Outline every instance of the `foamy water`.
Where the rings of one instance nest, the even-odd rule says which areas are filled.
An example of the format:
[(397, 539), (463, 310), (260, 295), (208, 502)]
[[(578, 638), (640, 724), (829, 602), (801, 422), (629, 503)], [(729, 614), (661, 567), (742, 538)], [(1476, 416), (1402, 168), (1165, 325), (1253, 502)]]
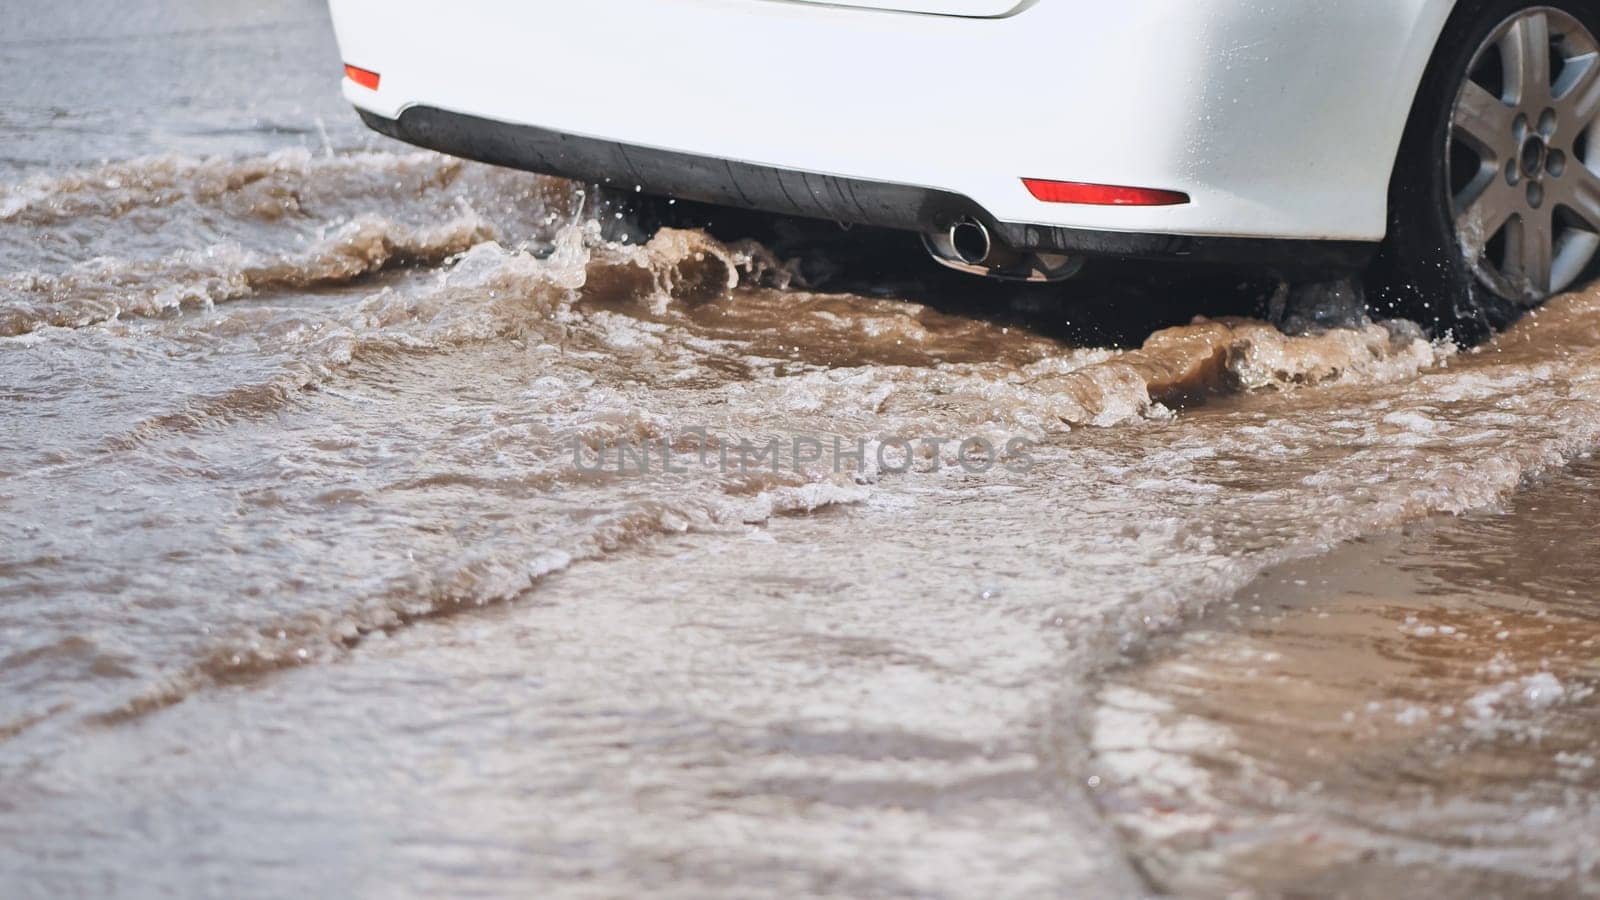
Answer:
[(25, 166), (0, 192), (0, 511), (0, 871), (12, 894), (526, 893), (699, 896), (1136, 894), (1149, 886), (1085, 780), (1095, 772), (1096, 684), (1107, 668), (1224, 601), (1270, 567), (1409, 522), (1501, 504), (1526, 481), (1600, 445), (1600, 293), (1565, 296), (1486, 347), (1465, 352), (1394, 321), (1293, 338), (1249, 317), (1202, 318), (1117, 346), (1070, 337), (1097, 331), (1093, 284), (1063, 298), (915, 273), (869, 293), (849, 278), (814, 283), (809, 271), (858, 265), (682, 229), (646, 235), (575, 185), (355, 140), (227, 154), (131, 152), (117, 162)]

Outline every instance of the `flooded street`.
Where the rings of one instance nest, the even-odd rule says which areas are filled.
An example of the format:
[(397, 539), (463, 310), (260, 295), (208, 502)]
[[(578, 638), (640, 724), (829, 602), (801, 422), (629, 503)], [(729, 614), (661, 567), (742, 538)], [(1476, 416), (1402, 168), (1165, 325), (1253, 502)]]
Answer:
[(1219, 276), (1146, 283), (1114, 271), (1054, 293), (950, 276), (868, 234), (831, 250), (788, 239), (648, 228), (588, 188), (411, 150), (364, 132), (337, 94), (338, 59), (320, 3), (170, 2), (7, 8), (0, 51), (0, 584), (0, 896), (413, 896), (1138, 896), (1152, 891), (1597, 893), (1600, 534), (1600, 289), (1567, 294), (1477, 350), (1428, 340), (1410, 323), (1369, 323), (1293, 338), (1213, 295)]

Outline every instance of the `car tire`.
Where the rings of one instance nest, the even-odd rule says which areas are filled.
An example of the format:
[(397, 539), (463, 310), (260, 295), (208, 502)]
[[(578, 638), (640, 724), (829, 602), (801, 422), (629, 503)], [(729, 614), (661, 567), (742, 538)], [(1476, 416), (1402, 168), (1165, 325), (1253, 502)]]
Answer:
[[(1462, 0), (1448, 22), (1424, 76), (1397, 157), (1390, 188), (1388, 236), (1367, 276), (1369, 303), (1378, 314), (1411, 318), (1435, 334), (1474, 344), (1581, 277), (1592, 272), (1599, 252), (1576, 264), (1591, 241), (1600, 248), (1599, 208), (1579, 214), (1566, 204), (1579, 181), (1600, 170), (1600, 129), (1559, 101), (1578, 73), (1573, 51), (1588, 46), (1600, 48), (1600, 9), (1590, 0)], [(1517, 65), (1524, 48), (1537, 46), (1538, 18), (1551, 35), (1552, 76), (1540, 95), (1537, 80), (1518, 74), (1535, 70)], [(1468, 114), (1480, 97), (1496, 97), (1504, 108), (1481, 120)], [(1550, 237), (1543, 249), (1521, 229), (1538, 229), (1548, 219)], [(1523, 203), (1502, 226), (1484, 235), (1513, 203)], [(1551, 256), (1563, 261), (1546, 268), (1537, 263)], [(1548, 118), (1559, 105), (1567, 121)], [(1596, 205), (1600, 207), (1600, 175), (1595, 175)], [(1469, 98), (1471, 85), (1485, 88), (1484, 94)], [(1594, 65), (1600, 78), (1600, 59), (1589, 59), (1581, 65)], [(1586, 134), (1595, 131), (1592, 155)]]

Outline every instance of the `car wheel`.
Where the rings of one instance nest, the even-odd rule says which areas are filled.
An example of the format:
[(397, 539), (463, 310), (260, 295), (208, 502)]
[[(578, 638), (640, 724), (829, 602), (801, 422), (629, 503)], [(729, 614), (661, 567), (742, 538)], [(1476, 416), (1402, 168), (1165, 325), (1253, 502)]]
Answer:
[(1551, 296), (1571, 287), (1592, 270), (1600, 253), (1600, 76), (1600, 12), (1590, 0), (1465, 0), (1452, 16), (1421, 85), (1395, 167), (1391, 188), (1389, 233), (1368, 281), (1375, 309), (1415, 319), (1434, 332), (1474, 343)]

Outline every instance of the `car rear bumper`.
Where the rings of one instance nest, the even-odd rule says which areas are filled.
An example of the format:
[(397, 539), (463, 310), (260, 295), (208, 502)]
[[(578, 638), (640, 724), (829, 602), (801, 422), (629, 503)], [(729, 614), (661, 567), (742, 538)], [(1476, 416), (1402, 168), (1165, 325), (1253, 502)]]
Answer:
[(362, 109), (361, 116), (370, 128), (410, 144), (492, 164), (601, 184), (609, 183), (654, 194), (740, 208), (926, 233), (940, 233), (962, 219), (981, 220), (998, 239), (1013, 249), (1084, 256), (1266, 265), (1286, 271), (1338, 271), (1365, 266), (1377, 245), (1371, 242), (1224, 237), (1099, 231), (1001, 221), (971, 198), (932, 188), (803, 172), (629, 145), (414, 105), (393, 120)]
[[(767, 209), (921, 229), (954, 209), (975, 208), (1014, 247), (1139, 256), (1250, 256), (1273, 251), (1260, 240), (1297, 242), (1285, 255), (1379, 241), (1385, 230), (1388, 177), (1411, 97), (1401, 87), (1431, 51), (1429, 12), (1449, 0), (1350, 0), (1263, 13), (1256, 0), (1126, 1), (1044, 0), (1007, 18), (974, 19), (756, 0), (604, 0), (533, 5), (517, 0), (458, 0), (445, 11), (429, 0), (331, 0), (344, 61), (382, 74), (376, 91), (346, 80), (345, 94), (380, 129), (414, 143), (510, 165), (597, 180), (628, 180), (627, 158), (662, 162), (634, 181), (648, 190)], [(1023, 177), (1179, 190), (1192, 202), (1166, 207), (1103, 207), (1041, 202), (1024, 187)], [(717, 185), (716, 170), (731, 167), (768, 180), (779, 198), (808, 179), (826, 193), (847, 186), (870, 211), (840, 216), (852, 198), (790, 197), (780, 204), (739, 177)], [(551, 156), (550, 134), (585, 152)]]

